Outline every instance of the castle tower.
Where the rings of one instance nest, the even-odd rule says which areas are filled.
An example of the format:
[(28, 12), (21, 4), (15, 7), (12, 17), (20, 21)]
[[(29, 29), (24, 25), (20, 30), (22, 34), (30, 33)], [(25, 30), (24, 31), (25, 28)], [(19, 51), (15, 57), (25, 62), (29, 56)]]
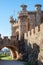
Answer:
[(21, 5), (22, 11), (21, 10), (19, 14), (18, 15), (19, 28), (19, 40), (20, 40), (24, 37), (24, 33), (28, 31), (28, 13), (26, 7), (27, 9), (27, 5), (23, 5), (25, 4)]
[(10, 17), (11, 29), (11, 36), (14, 36), (14, 31), (13, 33), (14, 30), (13, 25), (15, 22), (14, 18), (13, 17), (13, 16)]
[(35, 4), (36, 10), (36, 24), (39, 25), (40, 25), (41, 21), (41, 6), (42, 5), (38, 4), (36, 6)]

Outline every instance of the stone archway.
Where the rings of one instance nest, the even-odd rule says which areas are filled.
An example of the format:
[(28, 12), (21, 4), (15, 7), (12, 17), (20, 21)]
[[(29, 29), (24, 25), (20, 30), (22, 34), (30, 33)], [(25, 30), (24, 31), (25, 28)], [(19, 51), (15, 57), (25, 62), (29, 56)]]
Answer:
[[(0, 42), (0, 50), (5, 47), (9, 48), (11, 52), (11, 55), (12, 59), (16, 58), (16, 60), (20, 59), (21, 55), (19, 52), (19, 46), (20, 42), (17, 40), (15, 40), (15, 36), (11, 36), (10, 40), (6, 35), (3, 39), (1, 37)], [(19, 32), (19, 31), (18, 30), (18, 32)]]
[(5, 46), (10, 49), (12, 60), (15, 60), (13, 59), (18, 60), (18, 49), (14, 46)]
[(18, 52), (16, 47), (12, 46), (5, 46), (1, 48), (1, 49), (5, 47), (9, 49), (11, 54), (10, 55), (13, 61), (14, 60), (18, 60)]

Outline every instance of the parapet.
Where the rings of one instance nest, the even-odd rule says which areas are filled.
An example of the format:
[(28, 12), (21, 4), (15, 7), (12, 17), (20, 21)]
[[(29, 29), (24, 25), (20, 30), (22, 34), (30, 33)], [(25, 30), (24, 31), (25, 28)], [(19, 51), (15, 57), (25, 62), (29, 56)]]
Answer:
[(22, 12), (18, 13), (18, 18), (23, 17), (27, 17), (28, 16), (28, 12), (24, 12), (20, 11)]
[(11, 40), (17, 40), (16, 36), (11, 36)]
[(24, 34), (24, 36), (27, 40), (27, 37), (31, 37), (35, 35), (37, 35), (35, 36), (39, 35), (39, 32), (42, 36), (43, 28), (43, 24), (41, 24), (39, 28), (39, 26), (37, 26), (33, 29), (29, 30), (28, 32)]
[(6, 40), (7, 43), (8, 40), (8, 36), (4, 36), (3, 40)]
[(8, 39), (8, 36), (4, 36), (4, 39)]

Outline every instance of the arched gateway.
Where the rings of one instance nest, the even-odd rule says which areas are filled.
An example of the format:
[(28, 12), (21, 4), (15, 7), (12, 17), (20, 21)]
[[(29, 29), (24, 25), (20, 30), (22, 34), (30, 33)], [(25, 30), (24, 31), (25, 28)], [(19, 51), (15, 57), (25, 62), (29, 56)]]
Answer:
[(19, 43), (16, 39), (15, 41), (15, 37), (13, 36), (12, 35), (10, 39), (8, 39), (7, 35), (6, 37), (3, 38), (3, 40), (0, 36), (0, 50), (5, 47), (7, 47), (11, 52), (11, 56), (13, 60), (15, 58), (17, 61), (20, 57), (19, 52)]

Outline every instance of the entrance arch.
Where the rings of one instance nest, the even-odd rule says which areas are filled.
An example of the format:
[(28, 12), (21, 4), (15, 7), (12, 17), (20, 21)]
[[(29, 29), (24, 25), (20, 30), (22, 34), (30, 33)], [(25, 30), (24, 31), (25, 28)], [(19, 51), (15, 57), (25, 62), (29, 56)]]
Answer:
[(10, 51), (10, 55), (13, 61), (14, 60), (18, 60), (18, 52), (16, 47), (14, 46), (10, 46), (12, 45), (8, 46), (5, 46), (0, 49), (3, 49), (5, 47), (9, 49)]
[(14, 46), (5, 46), (10, 49), (12, 60), (14, 60), (14, 57), (16, 61), (18, 58), (18, 49)]

